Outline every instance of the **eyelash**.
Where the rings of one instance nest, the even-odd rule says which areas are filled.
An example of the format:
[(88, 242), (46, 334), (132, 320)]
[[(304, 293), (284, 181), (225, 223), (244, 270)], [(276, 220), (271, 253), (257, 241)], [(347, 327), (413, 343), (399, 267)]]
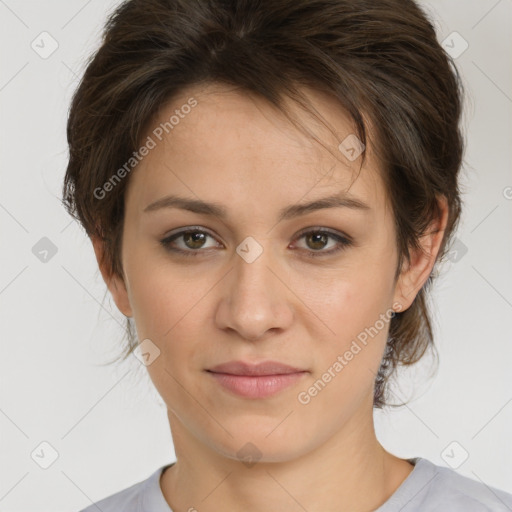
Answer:
[[(350, 238), (322, 229), (311, 229), (299, 233), (297, 240), (311, 234), (317, 234), (326, 235), (337, 241), (338, 245), (336, 248), (325, 251), (320, 250), (316, 251), (306, 249), (307, 253), (307, 257), (313, 258), (331, 255), (339, 252), (354, 244)], [(161, 243), (167, 251), (171, 251), (186, 256), (196, 257), (202, 252), (201, 249), (193, 249), (185, 250), (170, 246), (172, 242), (185, 234), (196, 233), (201, 233), (213, 238), (215, 238), (207, 232), (201, 229), (190, 228), (181, 231), (163, 239)]]

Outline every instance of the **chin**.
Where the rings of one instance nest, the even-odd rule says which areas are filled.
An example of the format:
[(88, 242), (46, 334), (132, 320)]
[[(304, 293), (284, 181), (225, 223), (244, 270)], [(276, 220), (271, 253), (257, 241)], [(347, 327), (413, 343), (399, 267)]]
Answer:
[[(222, 440), (210, 438), (209, 445), (218, 453), (224, 457), (244, 463), (249, 469), (257, 463), (274, 463), (291, 461), (314, 449), (314, 445), (310, 447), (307, 441), (308, 437), (303, 435), (303, 430), (299, 433), (291, 432), (282, 425), (276, 428), (279, 422), (272, 421), (272, 427), (268, 428), (268, 422), (256, 424), (250, 429), (237, 429), (228, 427), (228, 431), (233, 432), (233, 437), (227, 436), (222, 436)], [(281, 430), (278, 435), (277, 430)]]
[(270, 447), (268, 443), (264, 444), (247, 441), (238, 446), (233, 446), (234, 451), (221, 451), (218, 453), (227, 458), (239, 462), (249, 469), (253, 467), (257, 464), (276, 463), (282, 463), (294, 460), (301, 454), (297, 452), (297, 446), (275, 446), (273, 443)]

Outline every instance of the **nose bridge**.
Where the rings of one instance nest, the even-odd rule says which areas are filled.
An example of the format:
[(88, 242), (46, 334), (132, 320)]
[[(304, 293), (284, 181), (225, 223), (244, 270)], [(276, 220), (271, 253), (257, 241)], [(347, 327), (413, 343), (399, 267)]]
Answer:
[(219, 327), (235, 329), (243, 337), (249, 339), (256, 339), (264, 335), (269, 329), (280, 328), (285, 328), (291, 320), (292, 314), (287, 299), (286, 288), (274, 274), (276, 266), (270, 246), (262, 241), (252, 237), (247, 237), (237, 246), (234, 261), (235, 267), (228, 277), (229, 281), (218, 312), (217, 319)]
[(271, 292), (275, 287), (275, 283), (271, 283), (276, 278), (269, 269), (272, 265), (272, 257), (270, 245), (260, 238), (259, 240), (251, 236), (244, 239), (236, 248), (235, 271), (233, 276), (232, 299), (239, 302), (238, 306), (245, 307), (251, 305), (253, 309), (266, 307), (267, 308), (271, 307), (273, 300)]
[(245, 238), (236, 248), (237, 257), (235, 259), (235, 271), (233, 276), (236, 292), (240, 292), (244, 295), (252, 293), (258, 295), (262, 294), (266, 295), (272, 286), (269, 282), (271, 278), (275, 278), (269, 268), (272, 264), (272, 259), (270, 243), (266, 243), (260, 238), (259, 242), (256, 238), (250, 236)]

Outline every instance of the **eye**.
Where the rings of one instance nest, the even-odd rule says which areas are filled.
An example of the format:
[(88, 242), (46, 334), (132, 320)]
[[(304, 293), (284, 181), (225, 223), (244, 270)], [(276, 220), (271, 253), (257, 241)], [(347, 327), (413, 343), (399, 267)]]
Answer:
[[(308, 247), (314, 249), (311, 251), (306, 250), (306, 257), (312, 257), (327, 256), (338, 252), (350, 246), (353, 242), (349, 237), (327, 230), (319, 228), (314, 228), (300, 234), (298, 239), (304, 238)], [(334, 242), (329, 250), (321, 250), (328, 246), (329, 238)]]
[[(340, 251), (353, 244), (352, 240), (348, 237), (335, 232), (319, 228), (314, 228), (299, 234), (298, 240), (305, 238), (307, 246), (305, 250), (307, 257), (327, 256)], [(186, 256), (196, 256), (206, 251), (199, 251), (208, 247), (204, 245), (208, 238), (214, 238), (209, 233), (199, 228), (192, 227), (185, 230), (182, 230), (162, 240), (161, 243), (166, 250), (185, 255)], [(329, 244), (329, 239), (334, 242), (332, 247), (328, 250), (323, 250)], [(184, 246), (177, 246), (176, 241), (183, 242)], [(312, 249), (308, 251), (308, 247)]]
[[(203, 230), (193, 227), (186, 230), (180, 231), (166, 238), (161, 241), (162, 245), (168, 250), (174, 252), (183, 254), (189, 256), (195, 256), (199, 254), (198, 249), (204, 249), (204, 244), (208, 237), (213, 238), (210, 234)], [(172, 244), (178, 239), (182, 239), (183, 243), (185, 244), (185, 248), (176, 247)]]

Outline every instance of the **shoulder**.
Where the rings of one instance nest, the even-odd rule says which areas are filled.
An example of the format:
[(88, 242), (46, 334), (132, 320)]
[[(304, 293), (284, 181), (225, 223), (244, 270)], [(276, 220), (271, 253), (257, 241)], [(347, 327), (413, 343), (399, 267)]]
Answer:
[(440, 510), (448, 505), (452, 503), (459, 506), (460, 510), (469, 511), (512, 512), (512, 495), (504, 491), (491, 486), (482, 481), (473, 479), (462, 475), (449, 468), (437, 466), (431, 463), (435, 467), (436, 473), (436, 477), (433, 483), (433, 491), (445, 498), (439, 501), (438, 507), (432, 510)]
[(124, 512), (144, 512), (147, 510), (153, 512), (172, 512), (163, 497), (159, 483), (161, 474), (168, 464), (159, 468), (146, 479), (138, 482), (118, 492), (93, 503), (86, 508), (78, 512), (96, 512), (100, 510), (103, 512), (118, 512), (122, 510)]
[(391, 512), (398, 509), (404, 512), (444, 512), (448, 511), (453, 512), (512, 512), (512, 495), (482, 482), (463, 475), (450, 468), (439, 466), (426, 459), (416, 458), (415, 468), (390, 499), (377, 512)]

